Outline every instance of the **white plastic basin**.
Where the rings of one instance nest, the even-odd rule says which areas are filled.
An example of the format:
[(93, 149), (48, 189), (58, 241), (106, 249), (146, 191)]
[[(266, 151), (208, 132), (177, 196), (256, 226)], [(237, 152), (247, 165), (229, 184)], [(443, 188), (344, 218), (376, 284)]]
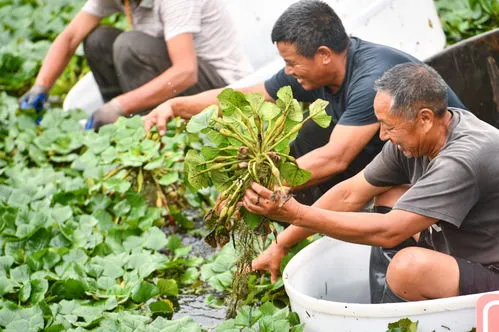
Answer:
[(292, 310), (297, 312), (307, 331), (363, 332), (386, 331), (388, 323), (395, 322), (402, 318), (408, 317), (413, 321), (419, 321), (418, 332), (466, 332), (475, 326), (475, 303), (482, 294), (477, 294), (441, 299), (402, 303), (378, 304), (370, 304), (369, 278), (368, 274), (370, 247), (344, 242), (327, 237), (323, 237), (306, 247), (290, 260), (283, 273), (284, 287), (290, 299)]

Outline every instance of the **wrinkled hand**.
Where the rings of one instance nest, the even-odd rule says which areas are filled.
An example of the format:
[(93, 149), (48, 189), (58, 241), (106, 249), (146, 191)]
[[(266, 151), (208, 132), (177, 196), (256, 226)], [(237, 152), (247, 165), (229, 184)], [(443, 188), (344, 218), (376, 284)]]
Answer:
[(278, 190), (278, 189), (274, 192), (254, 182), (253, 182), (249, 188), (247, 189), (243, 198), (243, 205), (249, 212), (269, 217), (270, 219), (292, 223), (294, 220), (299, 218), (299, 210), (301, 204), (289, 196), (289, 189), (283, 192)]
[(92, 114), (90, 118), (88, 119), (86, 128), (89, 129), (89, 126), (97, 131), (99, 130), (101, 126), (108, 124), (113, 123), (121, 116), (125, 115), (124, 111), (121, 105), (116, 98), (115, 98), (110, 101), (106, 103)]
[(270, 272), (271, 276), (271, 282), (274, 283), (276, 282), (280, 273), (280, 266), (281, 262), (284, 257), (288, 252), (288, 250), (277, 243), (273, 242), (265, 251), (252, 261), (252, 270), (257, 271), (265, 271)]
[(19, 108), (24, 109), (34, 108), (38, 112), (42, 110), (45, 102), (47, 101), (48, 95), (48, 89), (40, 85), (34, 85), (31, 89), (26, 92), (19, 100)]
[(144, 128), (147, 133), (154, 125), (157, 125), (158, 131), (161, 136), (166, 133), (166, 125), (171, 119), (175, 117), (173, 110), (169, 102), (167, 101), (158, 106), (149, 113), (144, 119)]

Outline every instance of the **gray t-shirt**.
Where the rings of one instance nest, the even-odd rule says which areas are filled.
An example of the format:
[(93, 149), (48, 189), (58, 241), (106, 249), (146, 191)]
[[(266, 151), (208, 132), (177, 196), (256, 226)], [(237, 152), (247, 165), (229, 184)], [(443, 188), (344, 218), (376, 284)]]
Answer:
[(499, 130), (480, 120), (470, 112), (450, 107), (453, 116), (446, 143), (437, 156), (431, 161), (427, 157), (407, 158), (390, 142), (385, 144), (382, 151), (365, 169), (366, 181), (375, 186), (388, 186), (402, 184), (411, 184), (410, 188), (395, 205), (394, 209), (403, 210), (438, 219), (438, 223), (432, 227), (432, 241), (436, 250), (482, 264), (499, 266)]

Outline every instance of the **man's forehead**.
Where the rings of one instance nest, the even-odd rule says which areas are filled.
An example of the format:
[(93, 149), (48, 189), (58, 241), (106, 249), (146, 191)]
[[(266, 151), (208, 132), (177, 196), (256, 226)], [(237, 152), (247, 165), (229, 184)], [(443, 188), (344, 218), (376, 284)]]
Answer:
[(390, 95), (386, 93), (382, 92), (377, 92), (376, 96), (375, 96), (373, 104), (375, 116), (380, 120), (381, 120), (387, 117), (390, 113), (389, 111), (392, 104), (392, 99)]

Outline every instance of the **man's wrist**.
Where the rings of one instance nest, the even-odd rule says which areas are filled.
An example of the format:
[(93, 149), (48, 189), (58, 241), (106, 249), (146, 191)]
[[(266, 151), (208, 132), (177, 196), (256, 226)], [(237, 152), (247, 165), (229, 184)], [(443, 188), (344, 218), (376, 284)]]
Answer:
[(274, 242), (274, 244), (278, 249), (287, 253), (291, 249), (292, 245), (288, 245), (284, 243), (284, 241), (277, 239)]
[(31, 89), (31, 91), (35, 92), (37, 94), (43, 94), (47, 95), (49, 90), (48, 89), (48, 88), (44, 86), (39, 84), (35, 84)]
[(52, 85), (53, 84), (50, 84), (44, 80), (37, 79), (34, 84), (33, 87), (38, 87), (44, 91), (47, 92), (49, 91)]
[(293, 199), (288, 202), (292, 204), (291, 210), (291, 214), (292, 218), (290, 219), (289, 223), (296, 226), (301, 226), (302, 222), (302, 205), (304, 205), (300, 203), (294, 199)]
[(175, 101), (174, 99), (176, 98), (171, 98), (173, 99), (170, 99), (166, 101), (165, 102), (167, 106), (169, 106), (171, 113), (173, 116), (174, 117), (178, 116), (177, 115), (175, 111)]
[(124, 108), (120, 101), (119, 102), (118, 98), (112, 98), (108, 103), (111, 107), (122, 115), (128, 115), (128, 113)]

